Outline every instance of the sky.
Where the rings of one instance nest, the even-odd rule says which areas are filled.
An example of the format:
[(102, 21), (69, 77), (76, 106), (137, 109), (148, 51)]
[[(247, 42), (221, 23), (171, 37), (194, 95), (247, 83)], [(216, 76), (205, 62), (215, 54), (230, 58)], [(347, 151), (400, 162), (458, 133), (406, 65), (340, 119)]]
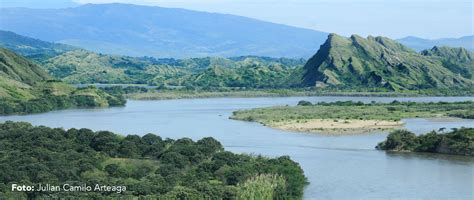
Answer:
[(41, 0), (0, 0), (0, 7), (60, 8), (76, 6), (87, 3), (110, 3), (114, 2), (180, 8), (202, 11), (239, 15), (282, 24), (312, 29), (320, 31), (336, 33), (347, 36), (355, 33), (363, 36), (372, 35), (376, 36), (380, 35), (395, 38), (400, 38), (408, 36), (415, 36), (430, 39), (456, 37), (474, 35), (474, 0), (468, 0)]

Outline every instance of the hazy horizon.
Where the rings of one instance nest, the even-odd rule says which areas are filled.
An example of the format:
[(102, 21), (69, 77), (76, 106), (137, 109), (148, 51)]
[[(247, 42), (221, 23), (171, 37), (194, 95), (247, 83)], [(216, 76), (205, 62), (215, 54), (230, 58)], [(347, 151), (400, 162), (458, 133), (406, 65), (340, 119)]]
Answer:
[(383, 0), (384, 1), (366, 0), (356, 3), (346, 0), (337, 0), (333, 1), (321, 0), (312, 1), (306, 0), (297, 0), (290, 2), (278, 0), (265, 0), (256, 2), (245, 0), (234, 1), (224, 0), (206, 0), (202, 1), (190, 0), (173, 1), (169, 0), (45, 0), (39, 4), (32, 0), (0, 0), (0, 7), (57, 8), (73, 7), (88, 3), (98, 4), (105, 3), (127, 3), (131, 4), (178, 8), (193, 10), (237, 15), (290, 26), (305, 28), (348, 36), (355, 34), (366, 36), (371, 35), (376, 36), (380, 35), (397, 39), (412, 36), (428, 39), (453, 38), (474, 35), (473, 19), (473, 2), (464, 0), (448, 1), (435, 1), (419, 0), (411, 1), (401, 0), (396, 2)]

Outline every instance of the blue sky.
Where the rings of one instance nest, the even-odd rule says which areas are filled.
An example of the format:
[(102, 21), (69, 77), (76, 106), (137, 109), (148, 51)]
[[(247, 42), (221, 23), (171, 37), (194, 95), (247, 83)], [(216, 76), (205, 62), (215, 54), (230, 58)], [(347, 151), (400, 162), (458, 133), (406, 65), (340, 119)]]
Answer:
[(399, 38), (411, 35), (431, 39), (449, 37), (458, 37), (468, 35), (474, 35), (473, 15), (474, 5), (473, 0), (349, 0), (44, 0), (40, 1), (36, 0), (0, 0), (0, 7), (12, 7), (16, 6), (40, 8), (52, 8), (69, 7), (87, 3), (106, 3), (117, 2), (182, 8), (203, 11), (233, 14), (284, 24), (328, 32), (333, 32), (347, 36), (354, 33), (365, 36), (370, 35), (381, 35), (395, 38)]

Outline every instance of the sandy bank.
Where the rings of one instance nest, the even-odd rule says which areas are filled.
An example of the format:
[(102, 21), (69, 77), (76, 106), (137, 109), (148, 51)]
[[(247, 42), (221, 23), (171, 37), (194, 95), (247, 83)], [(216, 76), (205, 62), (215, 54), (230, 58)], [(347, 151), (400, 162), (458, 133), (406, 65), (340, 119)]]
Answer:
[(370, 132), (384, 130), (397, 128), (402, 126), (404, 122), (396, 121), (374, 120), (346, 120), (324, 119), (310, 119), (312, 120), (297, 121), (279, 122), (281, 123), (268, 124), (268, 126), (279, 129), (291, 131), (306, 132), (328, 133), (333, 134), (347, 134), (368, 133)]

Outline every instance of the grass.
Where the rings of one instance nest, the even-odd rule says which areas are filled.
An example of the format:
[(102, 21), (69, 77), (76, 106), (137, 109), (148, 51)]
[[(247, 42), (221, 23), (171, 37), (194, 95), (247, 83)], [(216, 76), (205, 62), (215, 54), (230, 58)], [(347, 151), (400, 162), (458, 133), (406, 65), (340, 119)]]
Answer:
[(237, 200), (241, 200), (256, 199), (263, 200), (272, 200), (278, 197), (277, 192), (281, 191), (281, 189), (285, 187), (286, 183), (285, 178), (279, 175), (267, 174), (261, 174), (250, 178), (243, 183), (238, 185), (239, 189)]

